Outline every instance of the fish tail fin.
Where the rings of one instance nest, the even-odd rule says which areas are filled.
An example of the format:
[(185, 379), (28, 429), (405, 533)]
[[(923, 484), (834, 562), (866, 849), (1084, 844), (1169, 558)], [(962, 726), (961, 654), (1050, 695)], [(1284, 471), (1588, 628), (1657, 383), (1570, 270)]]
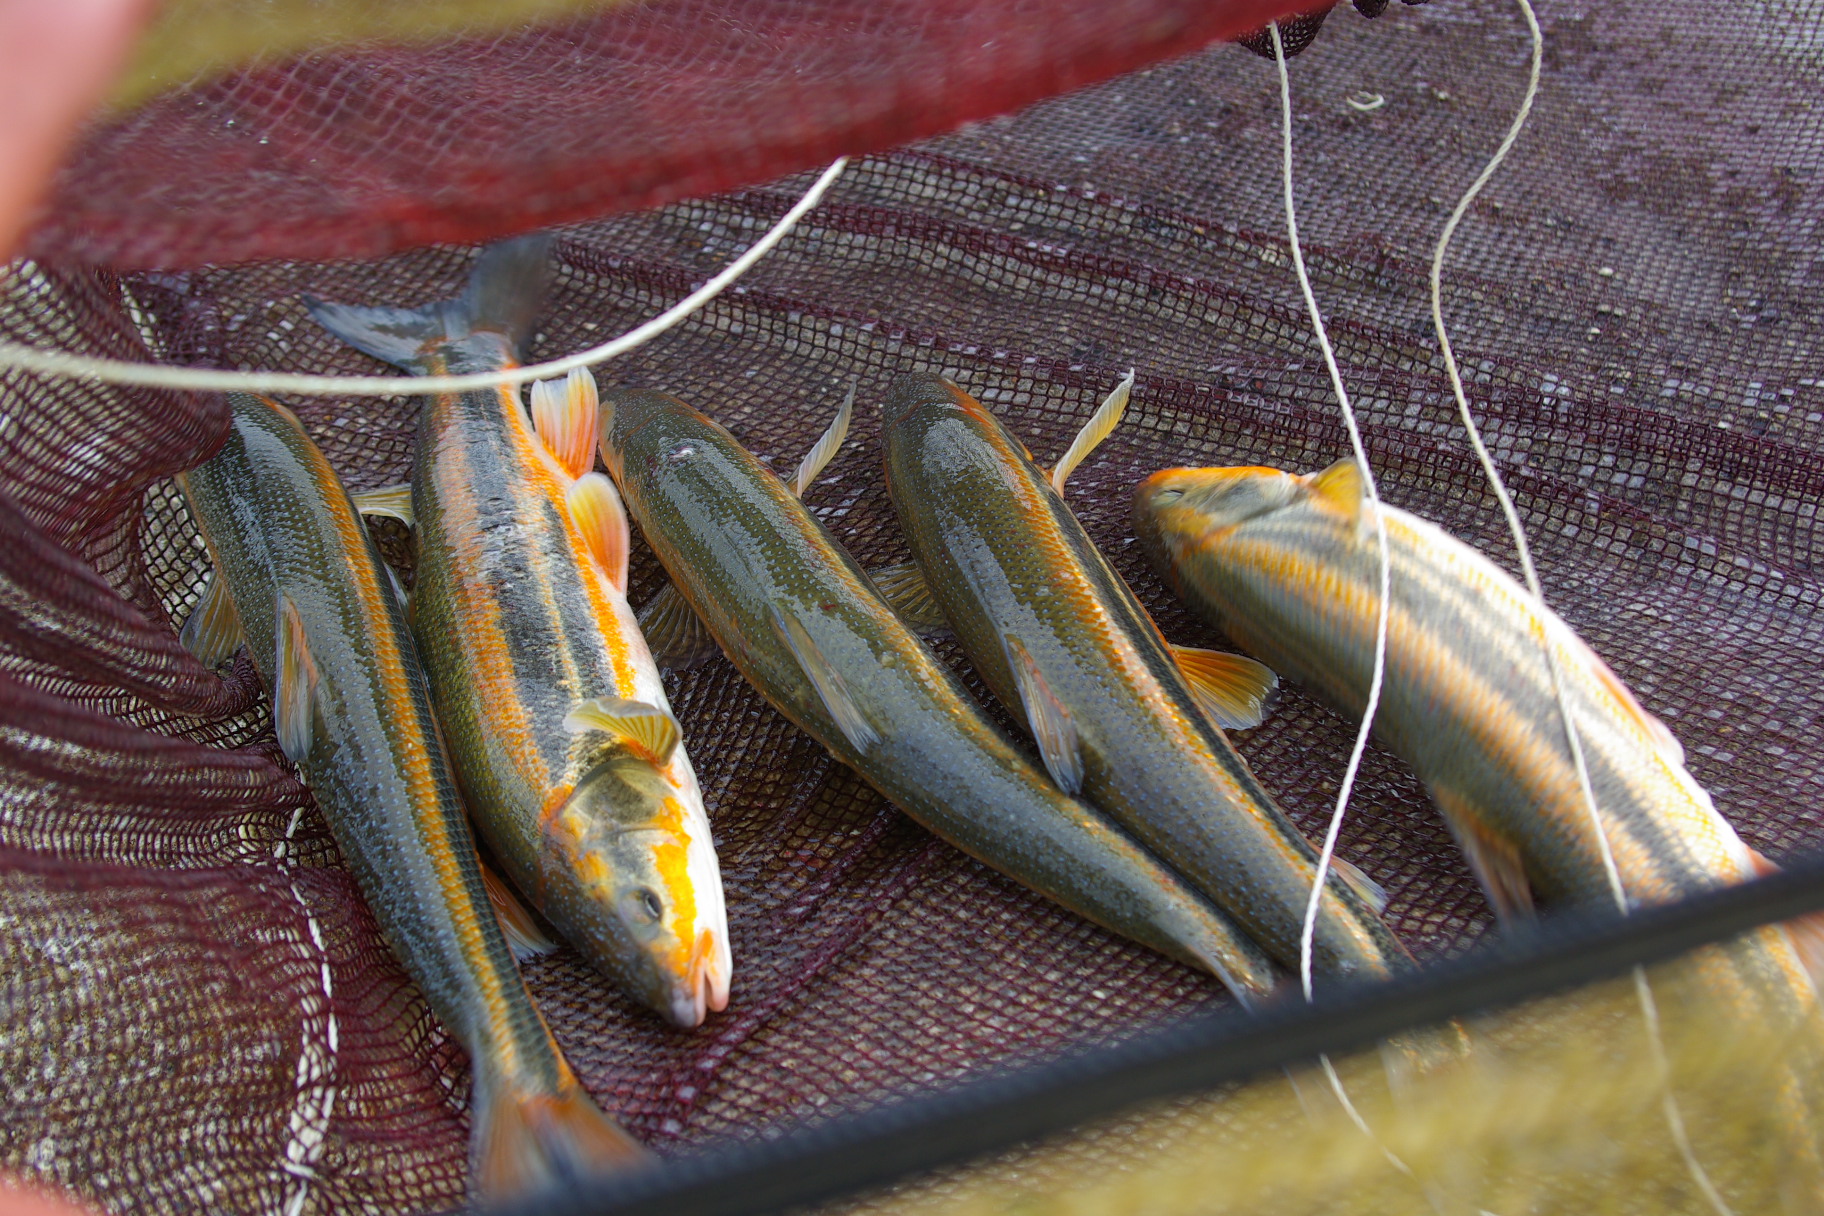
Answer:
[(550, 252), (553, 242), (548, 233), (535, 233), (494, 244), (479, 254), (461, 302), (465, 332), (497, 332), (505, 335), (517, 356), (530, 336), (551, 277)]
[(556, 1092), (527, 1088), (496, 1072), (477, 1069), (473, 1109), (472, 1172), (483, 1195), (492, 1198), (522, 1195), (557, 1184), (643, 1164), (650, 1159), (644, 1148), (597, 1107), (566, 1068), (564, 1081)]
[(529, 335), (549, 279), (550, 236), (541, 233), (496, 243), (478, 256), (463, 295), (456, 300), (442, 301), (416, 309), (336, 304), (305, 296), (304, 304), (315, 321), (347, 344), (403, 370), (420, 374), (428, 372), (439, 349), (475, 333), (504, 334), (516, 357)]

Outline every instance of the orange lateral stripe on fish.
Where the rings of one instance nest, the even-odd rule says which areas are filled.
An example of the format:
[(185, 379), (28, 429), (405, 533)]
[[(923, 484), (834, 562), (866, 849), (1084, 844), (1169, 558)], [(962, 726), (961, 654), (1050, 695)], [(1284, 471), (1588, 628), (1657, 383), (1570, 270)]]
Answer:
[[(1578, 636), (1493, 562), (1434, 525), (1401, 510), (1383, 507), (1391, 566), (1388, 647), (1376, 735), (1413, 767), (1439, 805), (1500, 916), (1508, 920), (1531, 912), (1534, 900), (1599, 907), (1613, 896), (1575, 768), (1541, 639), (1554, 646), (1605, 833), (1630, 904), (1661, 902), (1747, 879), (1768, 864), (1746, 846), (1686, 768), (1679, 743)], [(1307, 477), (1261, 468), (1172, 469), (1149, 477), (1136, 491), (1132, 522), (1149, 555), (1179, 594), (1251, 653), (1359, 717), (1371, 677), (1378, 580), (1375, 532), (1354, 462), (1344, 461)], [(1727, 957), (1757, 1007), (1810, 1011), (1816, 1002), (1797, 948), (1808, 949), (1814, 930), (1801, 923), (1760, 931)]]
[[(720, 878), (700, 791), (654, 663), (625, 597), (629, 526), (615, 487), (593, 466), (598, 410), (595, 382), (585, 369), (532, 387), (529, 410), (510, 388), (435, 395), (422, 413), (409, 512), (419, 533), (419, 565), (411, 619), (471, 810), (509, 876), (568, 940), (635, 997), (681, 1026), (694, 1026), (727, 1002), (732, 967)], [(415, 311), (310, 303), (315, 319), (359, 349), (417, 373), (490, 371), (515, 365), (549, 275), (547, 237), (505, 242), (481, 254), (462, 298)]]

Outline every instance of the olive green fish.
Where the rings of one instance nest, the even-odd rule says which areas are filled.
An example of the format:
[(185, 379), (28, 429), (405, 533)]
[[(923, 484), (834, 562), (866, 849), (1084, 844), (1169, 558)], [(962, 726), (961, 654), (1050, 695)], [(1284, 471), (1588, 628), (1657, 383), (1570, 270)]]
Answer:
[[(982, 861), (1099, 924), (1217, 975), (1245, 1003), (1275, 986), (1270, 961), (1185, 883), (1094, 810), (1062, 793), (997, 730), (785, 483), (716, 424), (676, 398), (650, 391), (617, 390), (604, 395), (600, 449), (634, 516), (683, 599), (649, 609), (645, 618), (655, 649), (667, 650), (661, 639), (702, 627), (769, 701), (917, 821)], [(799, 471), (800, 491), (836, 447), (848, 409)]]
[[(593, 379), (583, 370), (564, 384), (535, 384), (530, 415), (512, 388), (435, 395), (423, 408), (411, 491), (371, 505), (416, 522), (419, 563), (410, 614), (459, 777), (482, 831), (512, 881), (567, 939), (633, 996), (683, 1028), (727, 1004), (732, 968), (721, 881), (700, 790), (653, 661), (625, 597), (629, 526), (612, 482), (593, 468), (598, 413)], [(463, 298), (415, 310), (310, 303), (318, 323), (367, 353), (422, 374), (492, 371), (514, 366), (548, 278), (548, 239), (536, 236), (500, 244), (480, 255)]]
[[(1390, 603), (1384, 683), (1374, 726), (1377, 737), (1412, 766), (1441, 810), (1500, 916), (1508, 920), (1531, 912), (1534, 897), (1562, 904), (1613, 905), (1612, 888), (1576, 770), (1542, 641), (1553, 646), (1619, 882), (1630, 905), (1659, 903), (1746, 879), (1772, 865), (1746, 846), (1684, 766), (1681, 745), (1587, 645), (1494, 563), (1436, 526), (1398, 509), (1382, 507), (1390, 555)], [(1135, 494), (1133, 523), (1143, 545), (1177, 592), (1244, 648), (1353, 715), (1362, 714), (1371, 677), (1379, 597), (1378, 541), (1358, 467), (1347, 459), (1308, 477), (1257, 467), (1166, 470), (1146, 479)], [(1809, 1006), (1811, 982), (1785, 929), (1762, 930), (1760, 964)]]
[[(1319, 859), (1217, 727), (1254, 725), (1272, 674), (1250, 660), (1198, 650), (1173, 652), (1123, 580), (1105, 561), (1060, 495), (1065, 476), (1116, 422), (1127, 392), (1118, 389), (1049, 477), (994, 415), (958, 386), (934, 374), (914, 374), (897, 379), (886, 396), (884, 437), (888, 489), (926, 586), (978, 671), (1006, 705), (1029, 723), (1050, 773), (1066, 793), (1081, 793), (1211, 898), (1285, 965), (1299, 966), (1301, 932)], [(1314, 926), (1312, 962), (1315, 973), (1362, 978), (1385, 976), (1411, 965), (1406, 951), (1348, 879), (1374, 890), (1348, 866), (1328, 882)]]
[(185, 640), (205, 661), (220, 662), (244, 639), (272, 695), (276, 737), (308, 783), (384, 935), (441, 1022), (468, 1050), (474, 1071), (471, 1158), (473, 1176), (487, 1194), (512, 1193), (582, 1172), (638, 1161), (644, 1152), (596, 1108), (577, 1082), (526, 992), (485, 888), (474, 845), (430, 708), (427, 685), (388, 574), (338, 477), (289, 411), (257, 397), (231, 396), (232, 430), (218, 455), (179, 479), (216, 567), (209, 591), (185, 627)]

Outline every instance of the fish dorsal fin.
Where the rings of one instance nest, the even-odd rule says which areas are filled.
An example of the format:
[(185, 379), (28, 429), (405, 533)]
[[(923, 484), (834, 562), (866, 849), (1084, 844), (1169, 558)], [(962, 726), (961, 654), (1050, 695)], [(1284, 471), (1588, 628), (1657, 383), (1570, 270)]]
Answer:
[(1072, 796), (1080, 792), (1083, 783), (1084, 769), (1079, 732), (1071, 715), (1052, 690), (1036, 662), (1018, 637), (1008, 634), (1004, 640), (1005, 650), (1031, 730), (1039, 747), (1044, 766), (1059, 789)]
[(640, 627), (655, 660), (662, 669), (677, 670), (687, 668), (716, 653), (719, 647), (705, 624), (673, 584), (668, 584), (637, 613)]
[(1097, 410), (1080, 430), (1067, 450), (1051, 471), (1050, 480), (1054, 489), (1061, 495), (1071, 472), (1099, 446), (1119, 423), (1127, 405), (1135, 382), (1135, 371), (1131, 370), (1107, 396)]
[(180, 642), (206, 667), (214, 668), (233, 653), (246, 640), (236, 607), (224, 579), (219, 571), (213, 572), (201, 598), (186, 620), (180, 632)]
[(866, 753), (879, 742), (880, 736), (853, 698), (846, 681), (828, 660), (802, 623), (787, 609), (775, 604), (772, 609), (773, 627), (793, 655), (845, 739), (859, 752)]
[(1365, 492), (1365, 485), (1360, 468), (1352, 458), (1345, 458), (1304, 478), (1308, 488), (1321, 499), (1352, 519), (1360, 515)]
[(677, 721), (665, 710), (645, 702), (613, 698), (595, 698), (580, 702), (566, 714), (563, 725), (573, 735), (592, 730), (601, 731), (629, 741), (657, 765), (668, 764), (681, 738)]
[(320, 673), (310, 651), (302, 619), (295, 604), (281, 591), (277, 596), (276, 621), (277, 662), (274, 678), (274, 711), (275, 731), (282, 752), (295, 763), (309, 753), (312, 740), (313, 702)]
[(1434, 786), (1430, 791), (1501, 923), (1509, 925), (1532, 918), (1534, 910), (1533, 894), (1519, 848), (1512, 840), (1486, 825), (1467, 802), (1447, 788)]
[(411, 486), (408, 482), (350, 494), (350, 498), (357, 511), (364, 516), (380, 516), (398, 520), (409, 528), (415, 526), (415, 514), (412, 502)]
[(530, 394), (530, 411), (535, 431), (550, 453), (573, 479), (582, 477), (594, 465), (599, 412), (597, 383), (588, 368), (577, 368), (570, 371), (564, 381), (549, 380), (533, 382)]
[(838, 453), (846, 439), (852, 418), (852, 410), (857, 386), (852, 384), (833, 421), (800, 462), (792, 484), (793, 492), (801, 498), (815, 479)]
[(1246, 730), (1258, 726), (1265, 717), (1271, 696), (1278, 686), (1278, 676), (1265, 665), (1245, 656), (1185, 646), (1171, 646), (1171, 651), (1200, 708), (1219, 727), (1226, 730)]
[(1357, 866), (1339, 857), (1331, 856), (1330, 867), (1370, 908), (1377, 915), (1384, 912), (1389, 901), (1387, 891)]
[(915, 562), (905, 562), (869, 571), (869, 577), (885, 601), (909, 627), (923, 632), (948, 629), (948, 621), (931, 590), (922, 570)]
[(591, 555), (616, 589), (624, 593), (626, 589), (630, 546), (630, 526), (618, 492), (609, 478), (600, 472), (588, 472), (576, 480), (566, 493), (566, 505)]
[(542, 930), (530, 913), (503, 879), (485, 863), (478, 861), (483, 886), (509, 946), (517, 960), (522, 961), (554, 952), (558, 947)]

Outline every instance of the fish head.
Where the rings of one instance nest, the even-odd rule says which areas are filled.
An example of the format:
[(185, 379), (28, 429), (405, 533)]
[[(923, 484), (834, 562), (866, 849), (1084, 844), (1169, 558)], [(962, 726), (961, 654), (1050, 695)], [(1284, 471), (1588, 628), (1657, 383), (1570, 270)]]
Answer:
[(714, 852), (693, 784), (675, 783), (658, 764), (630, 749), (621, 749), (588, 771), (545, 827), (543, 869), (546, 911), (576, 946), (656, 1012), (685, 1029), (700, 1025), (708, 1011), (726, 1008), (731, 970), (726, 918)]
[(1308, 496), (1304, 479), (1280, 470), (1256, 466), (1166, 469), (1146, 478), (1135, 491), (1131, 525), (1147, 554), (1163, 569), (1169, 569), (1189, 550), (1216, 542), (1249, 521), (1293, 506)]
[(613, 386), (598, 392), (598, 450), (605, 466), (617, 482), (622, 484), (630, 461), (639, 466), (660, 463), (668, 456), (672, 464), (688, 454), (677, 450), (678, 441), (665, 435), (678, 429), (691, 430), (694, 423), (708, 422), (700, 412), (674, 396), (653, 390)]

